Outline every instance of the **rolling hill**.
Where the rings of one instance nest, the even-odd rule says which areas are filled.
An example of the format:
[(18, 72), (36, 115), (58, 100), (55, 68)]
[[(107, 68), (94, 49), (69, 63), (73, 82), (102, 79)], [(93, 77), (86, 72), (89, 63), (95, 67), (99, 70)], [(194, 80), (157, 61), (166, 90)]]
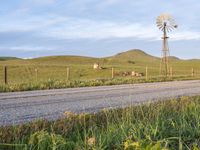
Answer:
[(37, 64), (44, 65), (54, 65), (73, 64), (82, 64), (80, 65), (87, 64), (92, 64), (96, 62), (110, 64), (110, 65), (115, 64), (122, 64), (127, 63), (130, 61), (139, 63), (141, 62), (145, 62), (150, 61), (148, 62), (154, 61), (158, 61), (159, 59), (159, 58), (152, 56), (146, 53), (141, 50), (131, 50), (117, 54), (113, 56), (101, 58), (88, 57), (82, 56), (52, 56), (42, 57), (31, 59), (20, 59), (12, 57), (0, 57), (0, 60), (2, 60), (2, 62), (0, 62), (0, 64), (5, 64), (12, 65), (10, 64), (17, 65), (27, 65), (34, 64), (39, 65)]
[[(144, 66), (147, 65), (154, 66), (158, 66), (160, 62), (160, 58), (148, 54), (141, 50), (137, 49), (133, 49), (120, 53), (119, 53), (113, 56), (100, 58), (89, 57), (81, 56), (52, 56), (42, 57), (31, 59), (26, 59), (28, 60), (11, 57), (0, 57), (0, 65), (62, 65), (92, 65), (93, 63), (97, 63), (97, 62), (104, 65), (132, 65), (132, 64)], [(170, 60), (174, 64), (182, 64), (189, 65), (200, 63), (200, 60), (182, 60), (176, 57), (172, 56), (171, 55)]]
[(14, 57), (0, 57), (0, 61), (15, 60), (20, 58)]
[[(120, 53), (119, 53), (113, 56), (100, 58), (89, 57), (81, 56), (72, 56), (68, 55), (64, 56), (52, 56), (42, 57), (31, 59), (26, 59), (28, 60), (11, 57), (0, 57), (0, 65), (50, 65), (77, 65), (90, 65), (97, 62), (101, 64), (110, 65), (129, 65), (133, 64), (140, 65), (145, 66), (143, 65), (158, 66), (160, 62), (160, 58), (148, 54), (141, 50), (137, 49), (133, 49)], [(183, 60), (173, 56), (170, 56), (170, 61), (174, 64), (180, 64), (184, 65), (185, 64), (186, 66), (195, 64), (195, 65), (200, 63), (200, 60), (197, 59), (193, 60)]]
[[(148, 76), (159, 76), (160, 61), (159, 57), (152, 56), (146, 53), (141, 50), (134, 49), (120, 53), (113, 56), (100, 58), (89, 57), (79, 56), (53, 56), (43, 57), (31, 59), (19, 59), (10, 57), (1, 59), (5, 61), (0, 61), (0, 85), (3, 81), (3, 69), (2, 69), (4, 65), (8, 66), (8, 78), (10, 83), (25, 83), (34, 82), (37, 80), (41, 81), (45, 81), (49, 79), (58, 80), (65, 80), (67, 75), (67, 67), (70, 68), (70, 80), (81, 80), (102, 79), (107, 79), (111, 77), (111, 68), (114, 68), (115, 73), (128, 72), (134, 71), (145, 74), (146, 70), (146, 67), (148, 67)], [(170, 57), (170, 65), (173, 69), (173, 76), (191, 75), (192, 68), (195, 72), (195, 75), (200, 75), (200, 60), (183, 60), (176, 57)], [(95, 70), (93, 68), (93, 63), (99, 63), (103, 69)]]

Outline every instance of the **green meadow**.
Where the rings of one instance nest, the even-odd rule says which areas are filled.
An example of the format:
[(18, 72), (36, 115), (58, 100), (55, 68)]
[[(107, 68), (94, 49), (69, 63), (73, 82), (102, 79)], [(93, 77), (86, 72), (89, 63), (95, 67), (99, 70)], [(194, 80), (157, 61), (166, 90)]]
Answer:
[[(97, 84), (104, 85), (130, 83), (140, 82), (146, 80), (146, 67), (148, 67), (148, 81), (150, 82), (162, 80), (159, 77), (160, 58), (149, 55), (144, 52), (140, 50), (131, 50), (126, 52), (120, 53), (113, 56), (102, 58), (96, 58), (77, 56), (53, 56), (24, 60), (25, 59), (9, 58), (0, 58), (0, 91), (13, 91), (28, 90), (41, 89), (69, 87), (89, 86), (96, 85), (96, 84), (92, 82), (102, 82)], [(173, 79), (198, 79), (200, 76), (200, 60), (182, 60), (175, 57), (170, 57), (170, 67), (172, 67)], [(144, 74), (144, 77), (139, 77), (123, 76), (123, 73), (133, 71)], [(4, 85), (4, 71), (3, 66), (7, 66), (8, 70), (8, 85)], [(99, 63), (102, 69), (93, 69), (93, 63)], [(114, 79), (112, 79), (112, 68), (114, 68)], [(194, 71), (194, 76), (192, 76), (192, 68)], [(69, 73), (68, 75), (67, 68), (69, 68)], [(45, 86), (40, 86), (43, 84)]]

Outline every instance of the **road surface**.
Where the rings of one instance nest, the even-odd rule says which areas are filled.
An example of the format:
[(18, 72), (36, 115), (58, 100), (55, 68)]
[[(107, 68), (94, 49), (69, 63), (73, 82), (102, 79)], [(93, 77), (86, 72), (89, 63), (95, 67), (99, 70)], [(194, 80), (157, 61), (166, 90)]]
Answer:
[(162, 100), (179, 96), (189, 96), (200, 95), (200, 81), (176, 81), (172, 82), (148, 83), (126, 85), (109, 86), (93, 87), (80, 88), (60, 89), (54, 90), (32, 91), (23, 92), (5, 93), (0, 93), (0, 125), (4, 125), (17, 124), (24, 122), (30, 121), (41, 118), (52, 119), (56, 119), (62, 116), (65, 111), (80, 112), (94, 112), (104, 108), (108, 108), (123, 107), (128, 106), (132, 104), (136, 104), (149, 101)]

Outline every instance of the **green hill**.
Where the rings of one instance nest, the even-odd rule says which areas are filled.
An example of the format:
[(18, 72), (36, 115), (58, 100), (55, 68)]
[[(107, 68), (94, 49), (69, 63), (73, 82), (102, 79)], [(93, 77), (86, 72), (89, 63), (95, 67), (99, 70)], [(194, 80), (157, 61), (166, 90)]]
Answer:
[[(89, 57), (79, 56), (52, 56), (42, 57), (31, 59), (26, 59), (28, 60), (11, 57), (0, 57), (0, 65), (6, 65), (4, 64), (11, 65), (62, 65), (91, 65), (95, 63), (99, 63), (105, 65), (130, 65), (130, 66), (134, 64), (137, 65), (142, 66), (146, 65), (153, 66), (159, 66), (160, 62), (160, 58), (148, 54), (141, 50), (137, 49), (134, 49), (120, 53), (117, 54), (113, 56), (100, 58)], [(195, 65), (200, 63), (200, 60), (197, 59), (193, 60), (183, 60), (173, 56), (170, 56), (170, 60), (173, 64), (184, 65), (189, 66), (195, 64)]]
[(119, 53), (113, 56), (107, 58), (110, 63), (116, 64), (120, 63), (121, 64), (125, 64), (123, 63), (128, 64), (126, 63), (133, 64), (140, 64), (142, 65), (146, 63), (153, 63), (153, 64), (158, 62), (159, 60), (159, 58), (152, 56), (148, 54), (141, 50), (135, 49), (131, 50), (125, 52)]
[(157, 60), (158, 58), (148, 54), (141, 50), (137, 49), (132, 49), (134, 50), (130, 50), (125, 52), (119, 53), (116, 55), (111, 57), (111, 58), (120, 59), (128, 60), (132, 59), (136, 60), (147, 59), (152, 59)]
[(14, 57), (0, 57), (0, 61), (15, 60), (20, 58)]
[(133, 62), (138, 64), (142, 63), (151, 62), (155, 62), (159, 61), (159, 58), (157, 57), (152, 56), (140, 50), (134, 49), (136, 50), (131, 50), (117, 54), (113, 56), (100, 58), (89, 57), (79, 56), (53, 56), (43, 57), (27, 60), (27, 62), (37, 64), (44, 64), (55, 65), (74, 64), (79, 64), (81, 65), (86, 64), (84, 65), (90, 64), (97, 63), (97, 62), (101, 64), (102, 63), (110, 65), (124, 64), (133, 63)]
[[(100, 58), (89, 57), (79, 56), (52, 56), (42, 57), (31, 59), (26, 59), (28, 60), (11, 57), (0, 57), (0, 65), (50, 65), (58, 65), (62, 66), (71, 65), (92, 65), (95, 63), (99, 63), (102, 65), (106, 65), (113, 66), (111, 65), (118, 66), (126, 66), (126, 67), (130, 66), (130, 68), (134, 64), (138, 66), (147, 66), (145, 65), (151, 66), (155, 66), (155, 67), (159, 66), (160, 62), (160, 58), (148, 54), (141, 50), (137, 49), (134, 49), (120, 53), (117, 54), (113, 56)], [(200, 60), (182, 60), (176, 57), (172, 56), (170, 57), (170, 61), (174, 64), (178, 64), (178, 66), (185, 66), (183, 65), (189, 66), (195, 64), (195, 65), (200, 63)]]
[[(141, 64), (152, 63), (154, 64), (159, 62), (160, 60), (160, 58), (148, 54), (141, 50), (137, 49), (132, 49), (134, 50), (130, 50), (120, 53), (119, 53), (113, 56), (100, 58), (89, 57), (79, 56), (53, 56), (43, 57), (27, 60), (27, 61), (31, 63), (42, 64), (47, 64), (51, 65), (52, 64), (56, 65), (67, 64), (92, 64), (96, 62), (108, 64), (110, 65), (115, 64), (128, 64), (126, 63), (133, 64)], [(175, 61), (179, 61), (180, 59), (176, 57), (171, 56), (170, 59), (171, 60)]]
[(46, 57), (42, 57), (29, 60), (28, 61), (32, 63), (39, 64), (44, 64), (55, 65), (70, 64), (87, 64), (94, 63), (99, 60), (101, 59), (97, 58), (87, 57), (79, 56), (50, 56)]

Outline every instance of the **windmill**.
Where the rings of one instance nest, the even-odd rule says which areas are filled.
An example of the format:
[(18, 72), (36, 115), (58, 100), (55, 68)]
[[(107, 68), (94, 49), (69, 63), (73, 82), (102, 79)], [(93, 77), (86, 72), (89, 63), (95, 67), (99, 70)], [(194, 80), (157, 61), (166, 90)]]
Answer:
[(167, 77), (169, 73), (169, 57), (170, 53), (169, 55), (168, 39), (167, 33), (173, 30), (178, 27), (176, 23), (175, 22), (175, 21), (171, 15), (167, 14), (161, 14), (161, 15), (157, 17), (157, 22), (156, 20), (157, 26), (163, 33), (163, 38), (162, 36), (163, 41), (162, 56), (160, 66), (160, 75), (165, 75)]

